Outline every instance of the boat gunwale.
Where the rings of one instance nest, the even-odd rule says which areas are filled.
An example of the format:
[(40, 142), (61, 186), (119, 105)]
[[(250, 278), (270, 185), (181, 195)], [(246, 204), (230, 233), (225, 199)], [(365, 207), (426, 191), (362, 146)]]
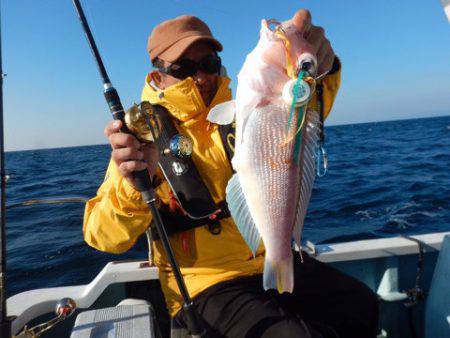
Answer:
[[(109, 285), (117, 283), (123, 283), (158, 279), (158, 269), (148, 265), (146, 260), (110, 261), (89, 284), (36, 289), (22, 292), (7, 299), (8, 316), (16, 316), (12, 325), (12, 333), (17, 334), (20, 329), (30, 321), (42, 315), (52, 312), (57, 301), (67, 297), (74, 299), (79, 309), (87, 309), (93, 304)], [(406, 237), (397, 237), (363, 240), (331, 244), (322, 244), (306, 250), (318, 260), (327, 263), (350, 261), (409, 255), (418, 253), (418, 240), (423, 246), (425, 252), (435, 252), (440, 250), (444, 237), (450, 234), (450, 232), (440, 232)]]

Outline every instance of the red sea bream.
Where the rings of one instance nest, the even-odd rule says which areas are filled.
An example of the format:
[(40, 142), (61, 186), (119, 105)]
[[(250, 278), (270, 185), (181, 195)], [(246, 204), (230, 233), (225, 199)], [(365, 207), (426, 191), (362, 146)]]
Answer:
[[(315, 176), (315, 163), (314, 154), (318, 142), (320, 125), (318, 113), (306, 107), (314, 89), (314, 81), (311, 72), (303, 72), (301, 67), (305, 62), (309, 63), (311, 69), (315, 69), (316, 61), (310, 46), (303, 37), (301, 19), (297, 12), (292, 19), (284, 22), (271, 30), (272, 22), (262, 21), (259, 43), (247, 57), (238, 77), (238, 87), (235, 101), (217, 106), (208, 116), (209, 121), (223, 124), (232, 122), (235, 112), (236, 131), (235, 154), (231, 162), (236, 173), (229, 182), (227, 188), (227, 200), (230, 211), (242, 235), (255, 255), (262, 237), (266, 250), (263, 283), (265, 289), (275, 288), (280, 292), (293, 292), (293, 269), (292, 238), (300, 245), (300, 236)], [(290, 88), (290, 92), (286, 94), (286, 88)], [(306, 82), (307, 78), (313, 81)]]

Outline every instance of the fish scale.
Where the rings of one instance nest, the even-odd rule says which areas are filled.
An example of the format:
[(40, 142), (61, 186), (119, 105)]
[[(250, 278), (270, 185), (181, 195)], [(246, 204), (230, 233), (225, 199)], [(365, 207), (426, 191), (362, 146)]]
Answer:
[[(240, 183), (252, 218), (263, 239), (266, 250), (266, 269), (272, 270), (271, 266), (281, 265), (286, 273), (281, 276), (283, 286), (281, 291), (292, 291), (293, 287), (292, 266), (291, 238), (295, 219), (299, 187), (299, 165), (293, 162), (294, 141), (284, 145), (285, 135), (285, 128), (288, 118), (286, 107), (270, 105), (251, 112), (243, 134), (243, 141), (240, 145), (233, 160), (233, 165), (238, 173)], [(269, 288), (274, 282), (267, 281), (265, 286)], [(242, 211), (239, 212), (234, 219), (240, 219)]]
[[(244, 128), (242, 141), (236, 149), (233, 165), (237, 173), (231, 180), (227, 189), (227, 198), (232, 216), (254, 255), (262, 237), (266, 250), (263, 284), (265, 289), (275, 288), (280, 292), (293, 292), (293, 271), (291, 241), (293, 237), (300, 248), (301, 233), (315, 178), (315, 151), (318, 145), (320, 120), (318, 112), (310, 109), (306, 109), (305, 124), (301, 131), (300, 153), (298, 157), (294, 156), (294, 149), (297, 143), (296, 137), (285, 143), (285, 128), (288, 118), (294, 127), (301, 116), (297, 113), (292, 121), (285, 106), (269, 105), (254, 110), (249, 114)], [(238, 193), (235, 186), (239, 186)]]

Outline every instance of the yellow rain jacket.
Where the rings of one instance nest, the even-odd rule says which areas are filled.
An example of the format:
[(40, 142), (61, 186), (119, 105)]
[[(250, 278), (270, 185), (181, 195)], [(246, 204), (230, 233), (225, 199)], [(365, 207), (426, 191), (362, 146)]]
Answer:
[[(162, 91), (154, 88), (147, 77), (141, 100), (147, 100), (154, 104), (159, 104), (167, 108), (173, 117), (180, 133), (191, 137), (193, 141), (193, 153), (192, 158), (205, 184), (216, 203), (225, 200), (225, 188), (232, 175), (232, 169), (227, 157), (217, 125), (210, 125), (206, 118), (211, 107), (231, 99), (231, 91), (228, 87), (230, 80), (223, 77), (219, 78), (218, 91), (210, 107), (206, 107), (192, 79), (187, 79)], [(214, 235), (205, 227), (198, 227), (179, 234), (172, 235), (170, 239), (176, 258), (180, 266), (189, 293), (192, 298), (214, 284), (239, 277), (263, 273), (264, 249), (263, 243), (258, 250), (255, 259), (231, 217), (220, 220), (222, 230), (219, 235)], [(98, 190), (97, 195), (86, 203), (83, 228), (84, 240), (91, 246), (99, 250), (114, 253), (121, 253), (131, 248), (139, 237), (151, 223), (151, 214), (137, 191), (122, 178), (115, 163), (111, 161), (108, 167), (105, 180)], [(159, 269), (159, 275), (169, 314), (173, 316), (182, 308), (182, 299), (168, 261), (160, 241), (154, 241), (153, 246), (155, 264)], [(326, 117), (329, 113), (340, 84), (340, 71), (323, 79), (324, 91), (324, 109)], [(169, 203), (169, 186), (164, 182), (155, 190), (162, 203)], [(314, 98), (312, 106), (317, 105)]]

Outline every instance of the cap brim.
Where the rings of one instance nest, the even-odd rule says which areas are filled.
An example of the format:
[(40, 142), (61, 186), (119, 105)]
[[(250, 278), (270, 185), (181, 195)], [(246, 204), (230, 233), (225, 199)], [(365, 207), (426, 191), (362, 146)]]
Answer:
[(165, 51), (158, 55), (159, 59), (169, 62), (173, 62), (179, 59), (181, 56), (190, 46), (199, 41), (204, 41), (210, 43), (216, 51), (222, 51), (223, 48), (219, 41), (211, 37), (199, 36), (190, 36), (176, 42), (175, 44), (170, 47)]

